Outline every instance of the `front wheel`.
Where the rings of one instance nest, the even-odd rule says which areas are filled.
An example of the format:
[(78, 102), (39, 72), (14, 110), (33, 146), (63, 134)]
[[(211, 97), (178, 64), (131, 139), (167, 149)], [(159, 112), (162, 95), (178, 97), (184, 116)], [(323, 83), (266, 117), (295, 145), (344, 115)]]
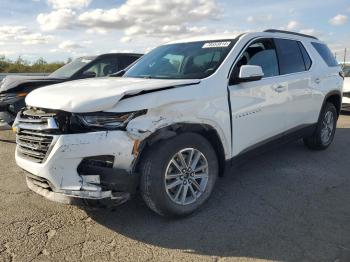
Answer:
[(336, 128), (337, 116), (338, 118), (336, 107), (331, 103), (326, 103), (322, 111), (315, 131), (311, 137), (304, 138), (304, 144), (309, 148), (315, 150), (322, 150), (327, 148), (332, 142), (335, 134)]
[(147, 151), (141, 164), (141, 192), (142, 196), (149, 208), (161, 215), (171, 217), (178, 217), (188, 215), (200, 208), (212, 193), (218, 174), (218, 160), (215, 152), (210, 143), (203, 136), (193, 133), (183, 133), (167, 140), (162, 140)]

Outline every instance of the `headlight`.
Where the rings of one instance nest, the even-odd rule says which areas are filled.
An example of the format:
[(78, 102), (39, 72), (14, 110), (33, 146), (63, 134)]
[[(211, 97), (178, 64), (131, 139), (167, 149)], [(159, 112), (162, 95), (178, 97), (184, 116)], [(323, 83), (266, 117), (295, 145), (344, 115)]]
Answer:
[(107, 129), (117, 129), (125, 127), (129, 121), (136, 117), (141, 115), (146, 114), (147, 110), (143, 110), (139, 111), (123, 113), (112, 113), (102, 112), (79, 115), (76, 115), (86, 127), (91, 127)]
[(10, 103), (16, 102), (19, 98), (25, 97), (28, 94), (24, 92), (20, 92), (22, 93), (5, 93), (1, 95), (0, 94), (0, 98), (1, 102)]

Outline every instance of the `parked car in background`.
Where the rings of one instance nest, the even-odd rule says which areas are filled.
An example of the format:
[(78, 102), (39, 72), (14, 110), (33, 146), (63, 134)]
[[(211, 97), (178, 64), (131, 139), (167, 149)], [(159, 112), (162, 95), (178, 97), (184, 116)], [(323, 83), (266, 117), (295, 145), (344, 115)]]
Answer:
[(350, 111), (350, 66), (345, 66), (343, 69), (344, 80), (343, 91), (342, 108), (342, 110), (346, 111)]
[(17, 76), (13, 75), (5, 77), (0, 84), (0, 123), (11, 125), (13, 122), (19, 110), (24, 107), (25, 103), (24, 100), (28, 93), (38, 88), (49, 85), (79, 79), (101, 77), (107, 76), (115, 73), (125, 68), (141, 57), (141, 54), (112, 53), (110, 54), (104, 54), (97, 56), (87, 56), (76, 59), (70, 63), (60, 68), (48, 76)]
[(332, 53), (325, 44), (314, 37), (286, 31), (268, 30), (263, 32), (246, 33), (239, 36), (229, 35), (202, 36), (169, 43), (154, 49), (129, 68), (122, 77), (114, 77), (76, 81), (49, 86), (32, 92), (26, 99), (27, 107), (18, 114), (14, 126), (17, 131), (16, 163), (28, 172), (27, 183), (30, 189), (49, 199), (66, 203), (74, 203), (77, 199), (92, 200), (112, 199), (117, 202), (123, 202), (138, 189), (149, 208), (161, 215), (174, 217), (188, 215), (202, 206), (211, 195), (218, 176), (223, 173), (226, 165), (256, 148), (291, 139), (304, 139), (305, 146), (314, 150), (324, 150), (332, 143), (341, 106), (341, 93), (343, 81), (338, 64)]

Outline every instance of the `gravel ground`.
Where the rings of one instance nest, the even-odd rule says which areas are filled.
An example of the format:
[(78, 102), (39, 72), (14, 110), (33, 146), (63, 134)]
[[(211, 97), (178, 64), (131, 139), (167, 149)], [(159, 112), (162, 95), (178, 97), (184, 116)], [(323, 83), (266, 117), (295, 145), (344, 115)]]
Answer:
[(150, 212), (138, 196), (127, 203), (112, 210), (101, 209), (85, 210), (48, 201), (28, 190), (25, 184), (24, 172), (15, 165), (14, 156), (15, 147), (13, 134), (8, 131), (0, 131), (0, 261), (109, 261), (113, 260), (124, 261), (316, 261), (350, 262), (350, 114), (340, 118), (334, 143), (327, 151), (313, 152), (306, 149), (300, 141), (283, 146), (253, 158), (231, 171), (223, 178), (219, 179), (215, 192), (202, 211), (188, 218), (174, 221), (164, 219)]

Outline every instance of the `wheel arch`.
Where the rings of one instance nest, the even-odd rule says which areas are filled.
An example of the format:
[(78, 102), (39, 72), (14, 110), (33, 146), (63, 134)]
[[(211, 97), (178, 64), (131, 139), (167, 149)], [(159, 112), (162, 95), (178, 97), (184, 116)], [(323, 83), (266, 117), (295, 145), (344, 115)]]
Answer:
[(196, 133), (201, 135), (209, 141), (213, 148), (218, 158), (219, 166), (219, 176), (223, 176), (225, 168), (226, 161), (225, 160), (225, 151), (220, 136), (213, 126), (205, 124), (181, 123), (178, 123), (163, 127), (157, 130), (151, 135), (141, 142), (133, 169), (137, 172), (140, 166), (140, 164), (144, 155), (149, 149), (152, 145), (159, 141), (167, 139), (182, 133), (191, 132)]
[[(340, 115), (342, 100), (341, 92), (339, 90), (336, 90), (329, 92), (325, 97), (322, 107), (323, 108), (327, 102), (328, 102), (332, 103), (335, 107), (337, 111), (337, 113), (338, 117)], [(320, 113), (321, 115), (321, 112)]]

